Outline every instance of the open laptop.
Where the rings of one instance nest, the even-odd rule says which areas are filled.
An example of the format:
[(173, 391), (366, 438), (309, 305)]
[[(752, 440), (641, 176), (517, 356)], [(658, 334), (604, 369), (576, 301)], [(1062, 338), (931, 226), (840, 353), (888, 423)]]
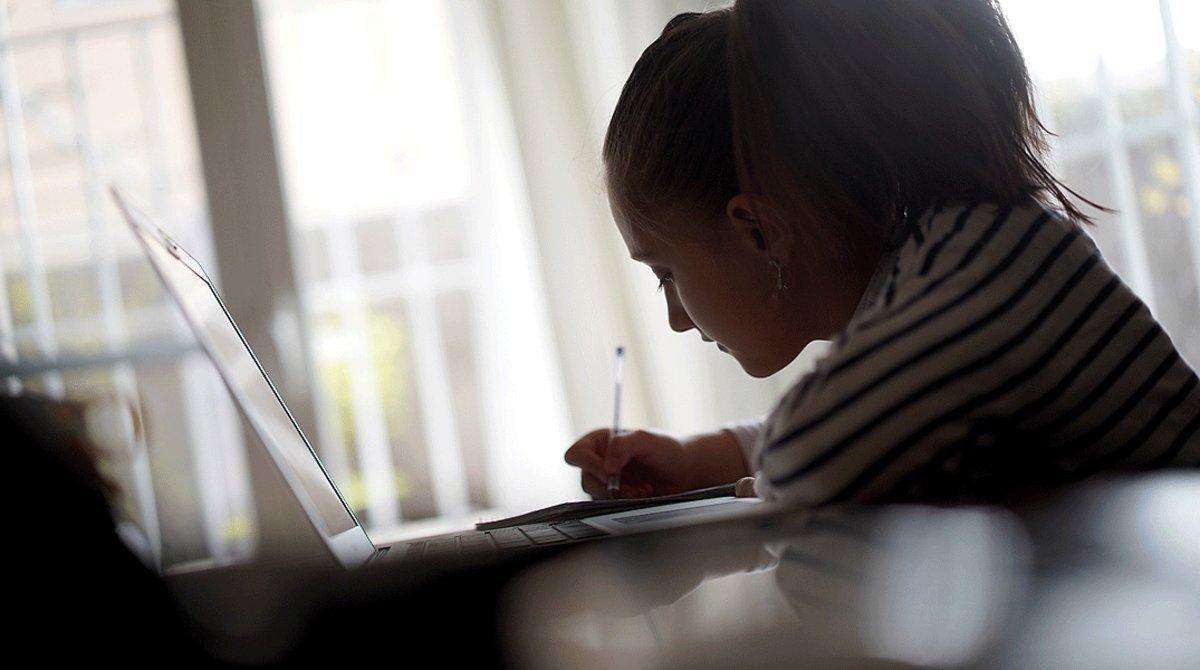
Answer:
[(499, 553), (587, 541), (611, 535), (640, 532), (743, 514), (751, 508), (751, 501), (726, 496), (674, 503), (586, 518), (576, 518), (462, 532), (386, 545), (374, 543), (342, 496), (266, 374), (200, 264), (147, 219), (117, 188), (111, 189), (115, 200), (154, 268), (240, 408), (282, 474), (310, 522), (334, 558), (344, 567), (353, 568), (385, 558), (440, 558), (454, 555)]

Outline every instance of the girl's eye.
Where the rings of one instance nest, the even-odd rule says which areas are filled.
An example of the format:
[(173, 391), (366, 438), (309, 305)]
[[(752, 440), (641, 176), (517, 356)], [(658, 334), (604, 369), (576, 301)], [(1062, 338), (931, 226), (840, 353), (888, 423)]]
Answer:
[(662, 291), (666, 285), (673, 282), (673, 277), (669, 274), (665, 274), (659, 278), (658, 291)]

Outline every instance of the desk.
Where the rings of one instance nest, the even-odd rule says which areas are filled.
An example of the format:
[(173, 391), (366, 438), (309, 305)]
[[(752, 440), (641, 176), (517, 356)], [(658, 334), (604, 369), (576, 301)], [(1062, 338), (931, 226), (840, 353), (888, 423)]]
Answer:
[(177, 602), (192, 601), (193, 633), (217, 660), (256, 664), (397, 662), (434, 657), (466, 667), (594, 668), (893, 667), (1200, 667), (1200, 473), (1180, 472), (1091, 483), (1017, 506), (883, 506), (788, 512), (600, 541), (547, 554), (516, 553), (496, 562), (385, 564), (349, 572), (327, 565), (254, 565), (172, 578)]
[(828, 510), (817, 514), (795, 513), (597, 543), (535, 566), (519, 575), (505, 591), (500, 619), (507, 657), (517, 666), (544, 668), (658, 668), (991, 666), (1012, 667), (1200, 667), (1200, 474), (1167, 473), (1144, 478), (1096, 482), (1015, 508), (898, 506)]

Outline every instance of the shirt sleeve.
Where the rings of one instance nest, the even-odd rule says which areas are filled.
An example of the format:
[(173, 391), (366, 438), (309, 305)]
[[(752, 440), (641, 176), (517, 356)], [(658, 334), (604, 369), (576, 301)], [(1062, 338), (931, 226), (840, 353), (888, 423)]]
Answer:
[(721, 430), (727, 431), (733, 435), (737, 441), (748, 471), (753, 473), (755, 469), (753, 465), (756, 461), (756, 455), (760, 440), (765, 428), (766, 416), (735, 422), (721, 426)]

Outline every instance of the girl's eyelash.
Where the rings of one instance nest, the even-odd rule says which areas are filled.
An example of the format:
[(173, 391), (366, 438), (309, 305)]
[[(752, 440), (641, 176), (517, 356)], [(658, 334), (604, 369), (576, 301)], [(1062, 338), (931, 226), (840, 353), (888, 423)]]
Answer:
[(667, 283), (673, 281), (671, 275), (667, 274), (660, 277), (657, 290), (661, 292), (664, 288)]

